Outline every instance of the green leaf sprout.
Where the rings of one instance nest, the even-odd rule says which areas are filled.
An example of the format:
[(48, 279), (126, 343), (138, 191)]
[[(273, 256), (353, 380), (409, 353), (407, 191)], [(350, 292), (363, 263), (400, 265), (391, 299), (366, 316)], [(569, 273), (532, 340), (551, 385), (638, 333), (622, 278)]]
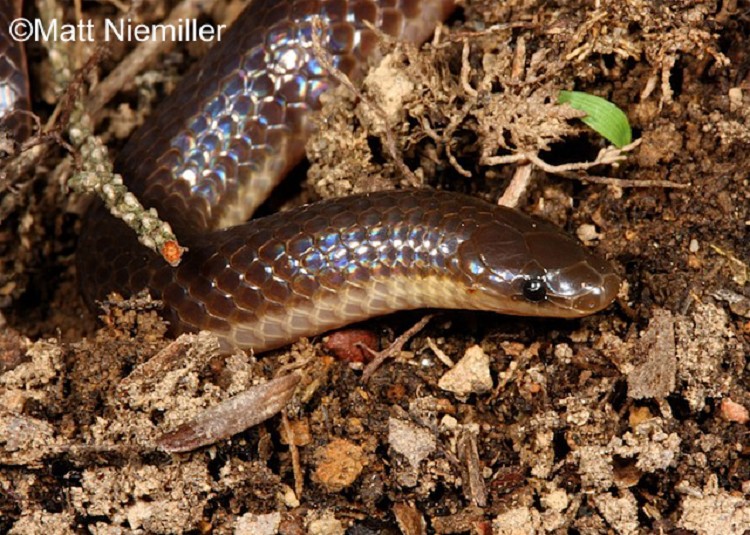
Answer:
[(566, 103), (575, 109), (585, 112), (587, 115), (580, 119), (587, 125), (618, 148), (628, 145), (632, 140), (632, 133), (630, 124), (624, 112), (614, 104), (600, 97), (583, 92), (573, 91), (560, 91), (558, 98), (558, 103), (562, 104)]

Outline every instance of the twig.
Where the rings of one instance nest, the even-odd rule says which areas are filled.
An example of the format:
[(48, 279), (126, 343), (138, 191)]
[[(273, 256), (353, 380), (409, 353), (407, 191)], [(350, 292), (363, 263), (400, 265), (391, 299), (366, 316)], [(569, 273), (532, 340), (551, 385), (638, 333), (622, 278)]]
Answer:
[(530, 182), (533, 166), (528, 163), (517, 168), (511, 181), (504, 191), (502, 196), (498, 201), (498, 205), (514, 208), (518, 206), (521, 197), (527, 189)]
[(304, 487), (304, 478), (301, 467), (299, 452), (295, 440), (294, 433), (287, 417), (286, 411), (282, 411), (281, 416), (282, 428), (289, 447), (295, 484), (294, 483), (294, 488), (297, 499), (301, 498)]
[[(131, 82), (156, 56), (170, 50), (174, 43), (157, 39), (150, 39), (140, 43), (126, 58), (125, 57), (105, 79), (92, 90), (84, 106), (95, 120), (101, 110), (126, 84)], [(217, 0), (182, 0), (170, 13), (168, 17), (161, 24), (177, 26), (183, 20), (195, 19), (199, 14), (209, 12)]]
[(70, 119), (69, 136), (73, 144), (79, 148), (82, 158), (81, 169), (69, 178), (68, 185), (79, 193), (95, 192), (100, 196), (111, 213), (122, 220), (136, 232), (139, 242), (162, 255), (166, 261), (172, 265), (178, 265), (185, 250), (178, 242), (169, 224), (160, 220), (155, 209), (146, 210), (134, 195), (127, 190), (120, 175), (113, 172), (112, 164), (106, 147), (94, 133), (90, 116), (84, 111), (82, 102), (78, 101), (74, 106)]
[(525, 22), (514, 22), (493, 25), (482, 30), (474, 31), (458, 31), (448, 34), (446, 40), (440, 43), (433, 42), (432, 46), (436, 48), (444, 48), (450, 46), (454, 43), (458, 42), (462, 42), (467, 39), (474, 39), (485, 36), (504, 31), (518, 28), (531, 29), (538, 27), (538, 24)]
[(463, 488), (464, 496), (478, 507), (484, 507), (487, 503), (487, 492), (482, 473), (482, 467), (477, 445), (478, 424), (461, 426), (457, 439), (457, 450), (465, 477)]
[[(489, 165), (500, 165), (512, 163), (528, 162), (548, 173), (566, 178), (599, 184), (612, 185), (622, 187), (657, 187), (683, 189), (690, 187), (689, 184), (683, 184), (665, 180), (646, 180), (624, 179), (576, 173), (573, 171), (584, 171), (597, 166), (608, 165), (617, 165), (626, 158), (625, 154), (638, 146), (643, 140), (639, 139), (621, 148), (610, 146), (601, 150), (594, 161), (555, 165), (550, 164), (541, 159), (536, 152), (520, 152), (508, 155), (483, 158), (482, 164)], [(523, 192), (519, 189), (513, 192), (513, 196), (517, 196)]]
[(690, 188), (691, 184), (684, 184), (666, 180), (649, 180), (625, 179), (584, 174), (580, 175), (572, 173), (560, 173), (559, 176), (597, 184), (616, 186), (626, 188), (644, 188), (655, 187), (662, 188), (685, 189)]
[(471, 86), (470, 80), (471, 68), (469, 60), (471, 49), (468, 39), (464, 39), (462, 50), (462, 62), (460, 80), (461, 78), (461, 85), (465, 92), (471, 97), (475, 99), (479, 95), (478, 91)]
[(402, 349), (405, 343), (411, 339), (414, 335), (424, 328), (427, 324), (437, 314), (427, 314), (413, 326), (401, 335), (387, 348), (381, 351), (375, 351), (360, 343), (356, 345), (373, 355), (373, 359), (364, 369), (362, 377), (362, 382), (367, 382), (373, 374), (385, 360), (398, 354)]
[(245, 391), (201, 412), (196, 418), (161, 436), (156, 443), (159, 448), (169, 453), (187, 452), (229, 437), (264, 421), (278, 413), (287, 403), (293, 394), (301, 376), (296, 373), (273, 379), (261, 385), (254, 386)]
[(428, 336), (426, 340), (428, 346), (435, 354), (438, 359), (439, 360), (448, 367), (451, 368), (456, 364), (452, 360), (442, 349), (438, 347), (436, 343)]

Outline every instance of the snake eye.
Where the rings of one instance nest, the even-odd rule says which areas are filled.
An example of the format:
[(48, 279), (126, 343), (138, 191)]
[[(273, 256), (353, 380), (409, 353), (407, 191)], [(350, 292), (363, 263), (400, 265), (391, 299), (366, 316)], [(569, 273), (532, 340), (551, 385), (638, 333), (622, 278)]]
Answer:
[(526, 299), (533, 302), (539, 302), (545, 299), (547, 294), (547, 289), (546, 284), (542, 278), (532, 278), (526, 280), (523, 285), (523, 294)]

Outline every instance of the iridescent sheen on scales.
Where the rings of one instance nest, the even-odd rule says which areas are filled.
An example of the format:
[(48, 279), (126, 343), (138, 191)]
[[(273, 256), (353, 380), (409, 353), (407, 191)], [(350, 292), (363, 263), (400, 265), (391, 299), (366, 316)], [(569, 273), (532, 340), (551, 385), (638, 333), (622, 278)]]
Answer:
[(304, 144), (313, 127), (309, 114), (320, 108), (320, 96), (335, 83), (312, 52), (313, 19), (318, 18), (323, 29), (319, 39), (336, 68), (356, 81), (362, 77), (368, 61), (376, 52), (377, 36), (367, 23), (392, 36), (413, 41), (423, 41), (453, 8), (453, 0), (300, 0), (294, 1), (260, 0), (251, 3), (222, 39), (185, 78), (171, 96), (155, 110), (145, 125), (134, 134), (117, 159), (116, 166), (133, 192), (148, 206), (154, 206), (178, 230), (200, 231), (234, 225), (246, 221), (284, 174), (304, 157)]
[[(107, 291), (132, 292), (133, 288), (146, 287), (167, 303), (168, 318), (179, 330), (212, 329), (229, 346), (248, 347), (260, 351), (284, 345), (292, 340), (393, 311), (426, 307), (489, 310), (508, 314), (563, 317), (579, 317), (605, 308), (616, 294), (620, 281), (608, 264), (551, 225), (531, 219), (519, 212), (456, 193), (419, 190), (373, 193), (325, 201), (209, 233), (196, 240), (182, 264), (176, 269), (166, 265), (160, 257), (136, 258), (129, 254), (128, 229), (123, 224), (117, 241), (102, 236), (93, 244), (102, 256), (113, 260), (104, 268), (95, 270), (86, 282), (92, 297), (105, 295)], [(545, 286), (544, 300), (528, 300), (524, 289), (529, 280), (540, 280)]]

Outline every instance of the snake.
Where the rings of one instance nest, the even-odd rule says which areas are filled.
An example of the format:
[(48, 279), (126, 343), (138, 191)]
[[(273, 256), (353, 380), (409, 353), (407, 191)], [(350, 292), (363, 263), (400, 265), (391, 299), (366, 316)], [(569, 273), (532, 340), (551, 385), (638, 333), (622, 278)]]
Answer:
[(9, 139), (20, 142), (28, 138), (31, 132), (31, 125), (30, 116), (27, 112), (30, 108), (29, 85), (25, 53), (25, 49), (20, 42), (11, 38), (9, 31), (12, 21), (21, 15), (22, 3), (18, 0), (0, 0), (0, 132), (5, 132)]
[(289, 170), (304, 158), (304, 142), (315, 129), (314, 115), (321, 109), (321, 96), (338, 83), (315, 48), (316, 38), (336, 71), (357, 83), (377, 58), (382, 34), (413, 43), (423, 43), (455, 8), (453, 0), (253, 0), (218, 43), (209, 50), (131, 136), (113, 162), (132, 194), (171, 224), (187, 251), (176, 268), (139, 243), (131, 229), (96, 202), (83, 220), (76, 261), (82, 296), (92, 308), (113, 292), (129, 297), (145, 289), (162, 302), (163, 314), (175, 334), (205, 330), (215, 333), (225, 347), (265, 351), (393, 311), (426, 308), (481, 310), (520, 316), (579, 318), (605, 309), (615, 298), (621, 282), (613, 266), (554, 225), (468, 195), (424, 188), (373, 192), (325, 200), (257, 219), (248, 219)]

